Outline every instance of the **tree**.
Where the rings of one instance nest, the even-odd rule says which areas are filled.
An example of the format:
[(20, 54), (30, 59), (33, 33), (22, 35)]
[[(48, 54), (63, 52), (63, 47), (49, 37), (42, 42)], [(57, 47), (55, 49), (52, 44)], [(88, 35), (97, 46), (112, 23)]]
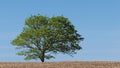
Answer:
[(53, 58), (55, 57), (51, 54), (56, 54), (61, 53), (65, 54), (72, 55), (76, 53), (76, 50), (80, 50), (82, 48), (79, 46), (79, 42), (83, 40), (83, 39), (80, 34), (77, 33), (77, 29), (76, 31), (75, 28), (71, 23), (68, 18), (66, 18), (62, 16), (55, 16), (50, 18), (45, 16), (39, 15), (33, 15), (35, 16), (31, 16), (27, 19), (26, 19), (24, 28), (23, 29), (23, 30), (18, 37), (14, 39), (11, 43), (15, 46), (16, 46), (17, 49), (20, 49), (20, 52), (18, 52), (18, 55), (23, 56), (25, 56), (26, 61), (27, 60), (36, 59), (40, 59), (43, 63), (45, 59), (48, 59)]

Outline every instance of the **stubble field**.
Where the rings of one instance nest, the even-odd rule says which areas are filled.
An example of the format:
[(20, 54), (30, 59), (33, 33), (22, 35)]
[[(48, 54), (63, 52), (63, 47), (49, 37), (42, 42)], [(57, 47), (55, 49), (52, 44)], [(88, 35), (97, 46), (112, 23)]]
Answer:
[(0, 68), (120, 68), (120, 62), (47, 62), (43, 63), (37, 62), (0, 62)]

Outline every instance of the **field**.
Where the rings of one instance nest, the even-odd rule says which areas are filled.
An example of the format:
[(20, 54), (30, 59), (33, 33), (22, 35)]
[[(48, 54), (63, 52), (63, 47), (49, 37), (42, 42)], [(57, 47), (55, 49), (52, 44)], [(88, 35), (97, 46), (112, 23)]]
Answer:
[(120, 62), (47, 62), (43, 63), (35, 62), (0, 62), (0, 68), (120, 68)]

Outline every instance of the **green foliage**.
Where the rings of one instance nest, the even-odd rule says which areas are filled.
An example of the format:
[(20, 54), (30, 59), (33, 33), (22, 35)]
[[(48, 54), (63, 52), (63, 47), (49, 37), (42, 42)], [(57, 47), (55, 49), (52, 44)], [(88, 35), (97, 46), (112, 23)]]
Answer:
[(50, 54), (52, 53), (56, 53), (54, 54), (60, 53), (72, 55), (76, 53), (76, 50), (80, 50), (82, 48), (79, 46), (79, 42), (83, 40), (83, 39), (80, 34), (78, 34), (74, 27), (68, 19), (69, 18), (66, 18), (62, 16), (58, 16), (52, 17), (50, 18), (45, 16), (39, 15), (34, 15), (36, 16), (32, 16), (27, 19), (26, 19), (24, 28), (23, 30), (17, 38), (12, 41), (12, 44), (16, 46), (18, 48), (22, 50), (22, 51), (17, 54), (20, 55), (27, 57), (24, 59), (28, 60), (32, 59), (36, 59), (39, 58), (43, 63), (45, 58), (46, 59), (54, 58), (54, 56)]

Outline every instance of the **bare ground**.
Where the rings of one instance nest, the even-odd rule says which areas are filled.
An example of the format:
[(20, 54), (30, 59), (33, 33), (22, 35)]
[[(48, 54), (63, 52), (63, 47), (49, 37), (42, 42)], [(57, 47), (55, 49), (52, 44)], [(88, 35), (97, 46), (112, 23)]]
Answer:
[(46, 62), (42, 63), (38, 62), (0, 62), (0, 68), (120, 68), (120, 62)]

